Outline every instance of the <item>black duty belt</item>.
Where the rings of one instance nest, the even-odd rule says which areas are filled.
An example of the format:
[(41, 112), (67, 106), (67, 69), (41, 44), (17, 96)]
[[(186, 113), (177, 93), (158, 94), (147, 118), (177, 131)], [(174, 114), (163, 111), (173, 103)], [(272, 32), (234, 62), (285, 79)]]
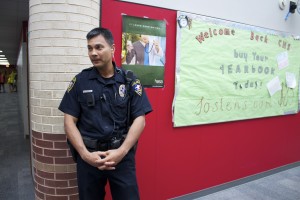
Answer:
[(127, 135), (124, 135), (120, 137), (113, 137), (109, 140), (105, 140), (105, 141), (97, 139), (94, 139), (86, 137), (82, 137), (85, 145), (89, 150), (102, 151), (106, 151), (112, 149), (116, 149), (120, 147), (124, 141), (126, 136)]

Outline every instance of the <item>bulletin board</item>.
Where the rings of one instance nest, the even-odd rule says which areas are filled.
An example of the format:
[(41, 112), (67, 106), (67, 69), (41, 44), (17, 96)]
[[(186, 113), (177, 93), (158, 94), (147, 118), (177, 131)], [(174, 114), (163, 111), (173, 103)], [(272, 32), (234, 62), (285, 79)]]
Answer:
[(177, 11), (177, 20), (176, 79), (173, 106), (173, 122), (175, 127), (195, 125), (273, 116), (297, 113), (298, 111), (300, 58), (299, 60), (300, 43), (296, 36), (290, 34), (223, 20)]

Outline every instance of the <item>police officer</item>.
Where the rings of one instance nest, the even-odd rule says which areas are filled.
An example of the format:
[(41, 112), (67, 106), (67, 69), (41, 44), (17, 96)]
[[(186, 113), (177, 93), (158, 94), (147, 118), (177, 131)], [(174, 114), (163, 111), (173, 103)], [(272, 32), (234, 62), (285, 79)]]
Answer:
[(59, 108), (64, 114), (64, 125), (66, 134), (72, 148), (76, 150), (78, 156), (75, 158), (77, 163), (77, 175), (80, 200), (97, 200), (104, 199), (105, 195), (105, 186), (108, 180), (112, 195), (114, 200), (134, 200), (139, 199), (138, 185), (137, 185), (135, 165), (135, 156), (136, 144), (145, 126), (145, 115), (152, 111), (149, 101), (139, 80), (135, 78), (132, 74), (122, 69), (117, 68), (113, 60), (115, 49), (114, 40), (112, 34), (108, 29), (102, 28), (95, 28), (86, 35), (87, 41), (88, 54), (93, 66), (76, 75), (70, 83), (68, 88), (60, 104)]

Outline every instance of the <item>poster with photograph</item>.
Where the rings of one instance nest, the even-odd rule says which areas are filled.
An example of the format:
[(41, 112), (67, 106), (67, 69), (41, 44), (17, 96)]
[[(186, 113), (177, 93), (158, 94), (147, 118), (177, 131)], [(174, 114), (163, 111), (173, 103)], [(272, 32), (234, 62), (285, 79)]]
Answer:
[(122, 46), (122, 56), (121, 54), (122, 65), (123, 69), (132, 70), (139, 79), (144, 87), (164, 87), (165, 56), (166, 48), (166, 26), (165, 21), (161, 20), (155, 20), (146, 18), (142, 18), (124, 15), (122, 21), (123, 19)]

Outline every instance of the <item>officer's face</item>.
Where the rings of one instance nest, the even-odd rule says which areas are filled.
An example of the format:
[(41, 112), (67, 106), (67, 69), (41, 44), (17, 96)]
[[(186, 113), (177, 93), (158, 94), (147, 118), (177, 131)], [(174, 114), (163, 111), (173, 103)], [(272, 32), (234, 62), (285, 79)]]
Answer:
[(88, 53), (90, 59), (93, 65), (99, 69), (101, 69), (105, 67), (110, 66), (112, 62), (112, 59), (115, 49), (114, 45), (112, 46), (109, 45), (101, 34), (87, 41)]

